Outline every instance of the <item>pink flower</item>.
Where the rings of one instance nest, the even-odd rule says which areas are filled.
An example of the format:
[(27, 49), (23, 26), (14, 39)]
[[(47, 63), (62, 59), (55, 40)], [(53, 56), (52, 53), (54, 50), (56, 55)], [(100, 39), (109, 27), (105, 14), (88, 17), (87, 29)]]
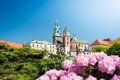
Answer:
[(120, 57), (119, 56), (111, 55), (111, 57), (117, 67), (120, 69)]
[(64, 70), (59, 70), (59, 76), (64, 76), (68, 74), (68, 72)]
[(97, 61), (103, 60), (103, 59), (107, 57), (107, 55), (105, 53), (101, 52), (99, 53), (95, 53), (95, 54)]
[(95, 54), (96, 53), (89, 53), (87, 56), (89, 64), (94, 66), (97, 62), (97, 60)]
[(62, 66), (65, 70), (66, 69), (70, 68), (73, 64), (72, 60), (65, 60), (64, 62), (63, 60)]
[(67, 80), (67, 76), (62, 76), (61, 75), (60, 80)]
[(84, 79), (80, 76), (77, 76), (75, 73), (71, 72), (69, 73), (65, 76), (62, 76), (61, 75), (60, 80), (82, 80)]
[(120, 75), (115, 75), (112, 77), (113, 78), (109, 80), (120, 80)]
[(96, 80), (98, 79), (92, 76), (90, 74), (88, 78), (85, 79), (88, 80)]
[(43, 75), (38, 78), (35, 80), (50, 80), (50, 79), (47, 75)]
[(116, 66), (114, 62), (110, 56), (108, 56), (102, 60), (98, 62), (98, 69), (102, 72), (106, 72), (108, 74), (113, 74), (116, 68), (115, 69)]
[(78, 66), (88, 66), (89, 62), (88, 63), (88, 59), (86, 55), (87, 54), (79, 54), (77, 57), (76, 62)]
[(48, 70), (45, 74), (50, 77), (54, 75), (54, 76), (58, 77), (59, 76), (59, 72), (55, 69), (49, 71)]
[(75, 66), (71, 66), (68, 71), (69, 72), (73, 72), (77, 74), (86, 75), (85, 70), (83, 69), (84, 68), (77, 65), (73, 65)]
[(50, 80), (58, 80), (58, 77), (54, 75), (51, 75)]

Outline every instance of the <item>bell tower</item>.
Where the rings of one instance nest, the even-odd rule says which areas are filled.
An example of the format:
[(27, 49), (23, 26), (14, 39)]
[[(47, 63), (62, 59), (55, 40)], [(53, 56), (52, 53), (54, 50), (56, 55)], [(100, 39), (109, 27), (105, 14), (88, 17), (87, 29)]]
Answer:
[(54, 36), (61, 36), (60, 27), (58, 21), (59, 20), (56, 20), (55, 25), (54, 32)]
[(70, 33), (68, 29), (67, 30), (67, 26), (64, 30), (63, 35), (63, 39), (64, 49), (66, 54), (69, 55), (70, 51)]
[(58, 20), (56, 20), (55, 23), (54, 31), (53, 38), (53, 42), (54, 44), (58, 44), (58, 42), (61, 42), (62, 44), (62, 39), (61, 35), (60, 26)]

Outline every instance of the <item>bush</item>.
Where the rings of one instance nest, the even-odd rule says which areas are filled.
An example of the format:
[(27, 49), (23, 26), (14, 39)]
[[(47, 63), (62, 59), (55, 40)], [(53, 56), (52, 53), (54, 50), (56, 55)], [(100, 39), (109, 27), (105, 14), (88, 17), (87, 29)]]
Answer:
[(98, 46), (94, 47), (93, 51), (96, 52), (102, 52), (106, 53), (109, 47), (105, 46)]
[(71, 60), (66, 60), (62, 63), (64, 70), (59, 70), (53, 69), (49, 71), (48, 71), (44, 74), (35, 80), (44, 80), (42, 79), (47, 80), (120, 80), (120, 57), (114, 55), (110, 56), (108, 56), (104, 53), (90, 53), (88, 54), (79, 54), (76, 58), (76, 59), (75, 63), (71, 62)]
[(1, 53), (0, 56), (0, 64), (4, 63), (8, 61), (8, 59), (5, 55)]
[(110, 54), (108, 55), (119, 55), (120, 57), (120, 42), (117, 42), (115, 43), (109, 48), (107, 52)]

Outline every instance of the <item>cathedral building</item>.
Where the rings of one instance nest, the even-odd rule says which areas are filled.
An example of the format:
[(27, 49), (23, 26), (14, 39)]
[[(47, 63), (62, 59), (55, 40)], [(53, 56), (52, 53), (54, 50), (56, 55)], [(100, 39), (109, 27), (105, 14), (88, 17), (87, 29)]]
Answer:
[(69, 56), (75, 56), (81, 51), (82, 52), (89, 51), (90, 50), (90, 46), (88, 42), (84, 40), (77, 40), (77, 37), (76, 39), (75, 35), (72, 37), (70, 37), (70, 32), (66, 26), (63, 32), (63, 35), (61, 35), (61, 31), (60, 26), (58, 21), (56, 20), (54, 29), (53, 40), (53, 44), (55, 44), (57, 49), (57, 52), (61, 51), (61, 50), (65, 52), (65, 54), (67, 54)]

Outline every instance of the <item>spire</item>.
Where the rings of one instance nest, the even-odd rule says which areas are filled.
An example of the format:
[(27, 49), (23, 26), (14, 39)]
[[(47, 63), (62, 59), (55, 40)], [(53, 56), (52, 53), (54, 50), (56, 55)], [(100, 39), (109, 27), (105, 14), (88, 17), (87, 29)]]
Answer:
[(65, 26), (64, 32), (69, 32), (68, 28), (66, 27)]
[(61, 36), (60, 27), (58, 20), (56, 20), (55, 23), (54, 33), (53, 36)]
[(57, 19), (55, 22), (55, 28), (60, 28), (59, 25), (59, 21)]
[(70, 33), (67, 27), (65, 27), (64, 32), (64, 36), (70, 36)]

